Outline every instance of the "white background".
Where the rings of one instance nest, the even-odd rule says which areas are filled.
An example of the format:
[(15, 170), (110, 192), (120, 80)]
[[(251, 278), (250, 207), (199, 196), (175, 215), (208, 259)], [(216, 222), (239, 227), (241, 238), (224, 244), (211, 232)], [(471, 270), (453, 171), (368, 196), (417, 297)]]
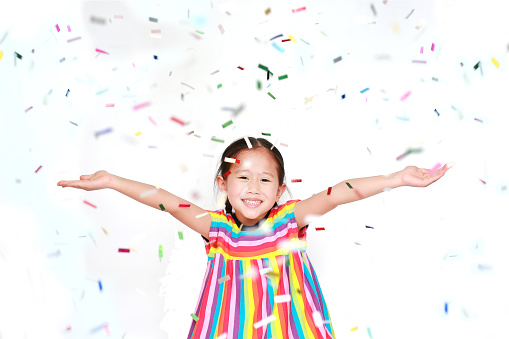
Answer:
[[(201, 237), (165, 213), (148, 207), (112, 190), (88, 192), (55, 186), (59, 180), (72, 180), (102, 169), (120, 176), (160, 187), (209, 209), (216, 209), (213, 181), (220, 154), (228, 143), (246, 135), (261, 137), (266, 132), (285, 158), (290, 198), (303, 199), (343, 180), (398, 171), (409, 165), (428, 168), (454, 161), (456, 165), (442, 179), (426, 188), (399, 188), (356, 203), (340, 206), (310, 225), (307, 250), (318, 275), (337, 338), (503, 338), (507, 336), (509, 271), (507, 238), (509, 190), (507, 75), (509, 26), (502, 1), (186, 1), (19, 1), (3, 4), (0, 14), (0, 125), (0, 338), (105, 338), (107, 324), (111, 338), (184, 338), (188, 333), (207, 261)], [(397, 160), (409, 147), (423, 150)], [(259, 63), (274, 73), (268, 81)], [(169, 119), (173, 116), (186, 122), (185, 127)], [(134, 248), (132, 253), (118, 253), (118, 248)], [(162, 261), (158, 257), (159, 244), (165, 249)], [(108, 128), (113, 131), (96, 137), (96, 132)], [(134, 106), (147, 102), (151, 105), (135, 110)], [(295, 41), (280, 42), (292, 35)]]

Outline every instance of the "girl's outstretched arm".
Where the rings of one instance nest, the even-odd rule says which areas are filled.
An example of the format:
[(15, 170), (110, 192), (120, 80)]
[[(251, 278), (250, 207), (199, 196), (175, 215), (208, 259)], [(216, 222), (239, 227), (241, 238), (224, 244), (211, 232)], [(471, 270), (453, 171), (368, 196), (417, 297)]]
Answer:
[(83, 189), (88, 191), (108, 188), (113, 189), (142, 203), (157, 209), (167, 212), (190, 228), (197, 232), (208, 239), (211, 221), (211, 216), (207, 211), (169, 192), (144, 183), (134, 181), (111, 174), (105, 171), (99, 171), (92, 175), (84, 175), (80, 176), (80, 180), (68, 181), (60, 181), (56, 184), (63, 187), (70, 187)]
[(352, 179), (341, 182), (330, 188), (312, 196), (295, 204), (294, 213), (299, 229), (309, 224), (308, 217), (320, 216), (330, 211), (339, 205), (359, 200), (381, 193), (386, 188), (394, 188), (402, 186), (425, 187), (440, 179), (453, 164), (447, 164), (435, 171), (418, 168), (414, 166), (407, 166), (404, 170), (388, 175), (383, 175), (371, 177)]

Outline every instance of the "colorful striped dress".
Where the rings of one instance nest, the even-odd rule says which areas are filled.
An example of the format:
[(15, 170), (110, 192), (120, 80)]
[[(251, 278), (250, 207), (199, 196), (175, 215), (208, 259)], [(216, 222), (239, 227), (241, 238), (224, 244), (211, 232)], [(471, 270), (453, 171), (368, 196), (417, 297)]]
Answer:
[(294, 215), (294, 207), (298, 200), (292, 200), (283, 205), (272, 208), (264, 220), (257, 225), (239, 228), (240, 223), (235, 216), (221, 211), (209, 211), (212, 217), (208, 241), (203, 237), (208, 257), (207, 267), (198, 302), (193, 317), (188, 339), (239, 338), (281, 339), (294, 338), (335, 338), (329, 314), (316, 274), (306, 253), (306, 226), (299, 231)]

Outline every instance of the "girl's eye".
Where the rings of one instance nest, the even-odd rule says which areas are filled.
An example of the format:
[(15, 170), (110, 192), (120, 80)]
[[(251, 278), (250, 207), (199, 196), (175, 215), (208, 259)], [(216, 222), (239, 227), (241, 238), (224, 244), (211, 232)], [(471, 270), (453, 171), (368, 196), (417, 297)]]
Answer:
[(262, 179), (262, 181), (266, 182), (270, 182), (270, 180), (268, 179)]
[(238, 178), (242, 179), (247, 179), (247, 177), (243, 176)]

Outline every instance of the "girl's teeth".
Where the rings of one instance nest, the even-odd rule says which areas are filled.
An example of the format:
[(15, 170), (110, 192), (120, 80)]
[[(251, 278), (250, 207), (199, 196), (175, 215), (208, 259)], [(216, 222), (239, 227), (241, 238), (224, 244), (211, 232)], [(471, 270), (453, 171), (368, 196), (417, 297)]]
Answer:
[(248, 200), (244, 200), (246, 203), (251, 204), (259, 204), (262, 202), (260, 201), (254, 201)]

